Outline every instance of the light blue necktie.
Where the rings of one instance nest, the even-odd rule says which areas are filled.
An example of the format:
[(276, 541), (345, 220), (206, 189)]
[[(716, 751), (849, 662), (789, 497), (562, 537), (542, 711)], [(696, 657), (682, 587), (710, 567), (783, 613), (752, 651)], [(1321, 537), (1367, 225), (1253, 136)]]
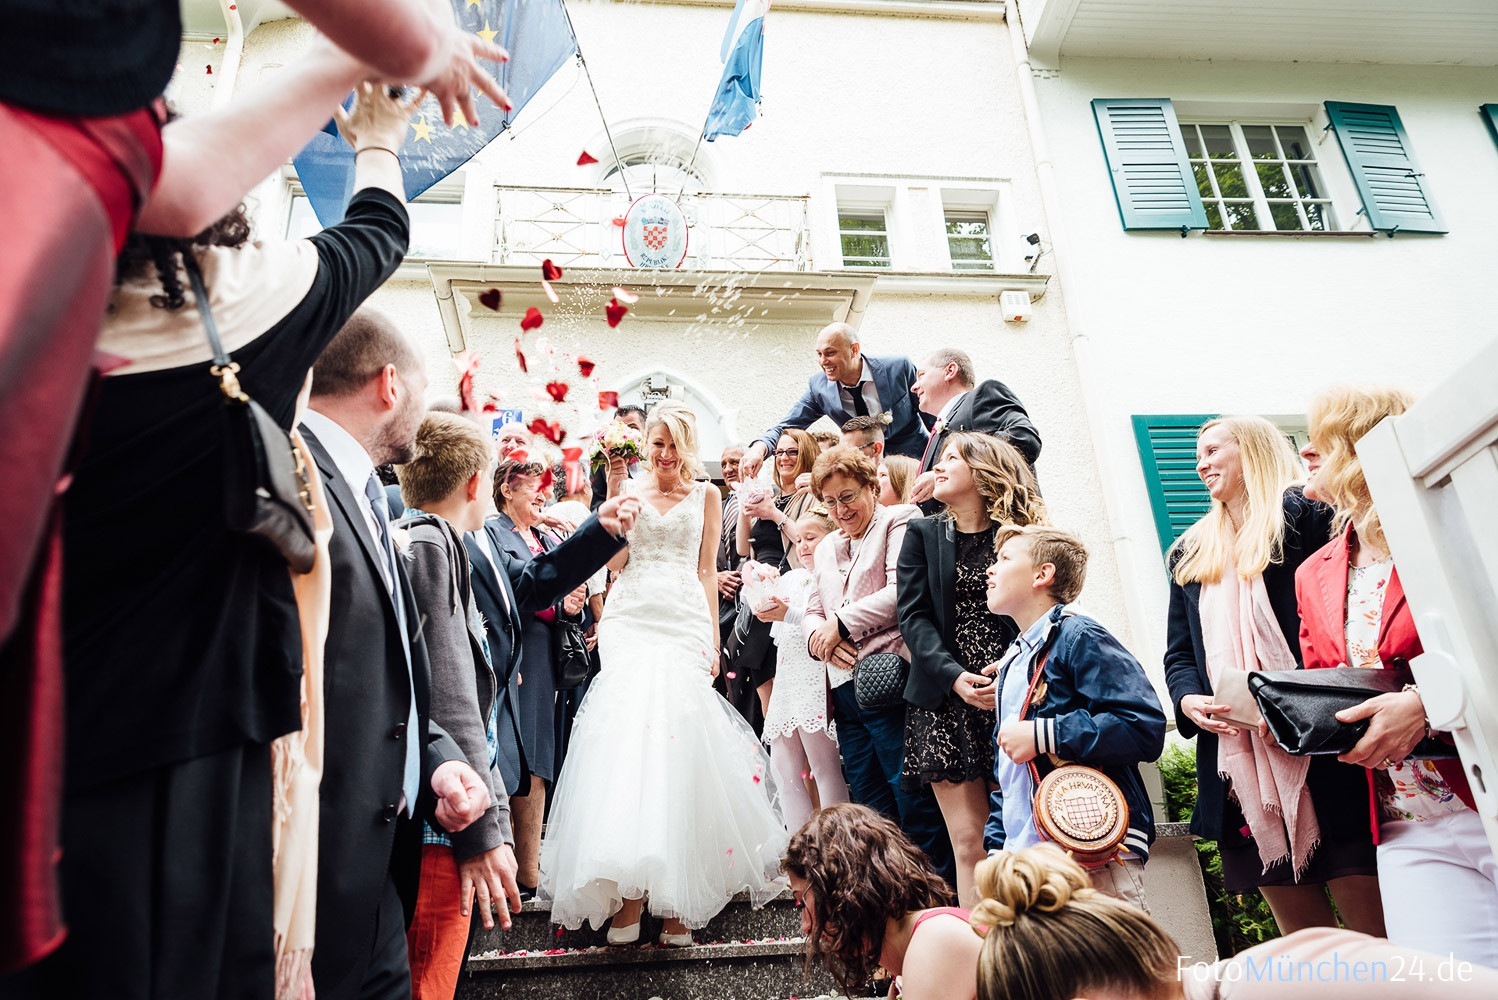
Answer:
[(406, 731), (406, 749), (403, 788), (408, 815), (414, 816), (415, 805), (420, 788), (420, 734), (404, 604), (401, 593), (395, 553), (389, 531), (389, 512), (386, 493), (376, 474), (372, 472), (364, 490), (378, 522), (380, 543), (384, 555), (387, 584), (396, 612), (402, 639), (401, 646), (405, 658), (410, 693), (409, 710)]

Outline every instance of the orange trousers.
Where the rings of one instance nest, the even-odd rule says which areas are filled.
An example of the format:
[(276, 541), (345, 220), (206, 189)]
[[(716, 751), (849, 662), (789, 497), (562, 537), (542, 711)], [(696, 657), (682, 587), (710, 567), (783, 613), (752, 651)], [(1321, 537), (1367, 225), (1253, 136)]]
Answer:
[(419, 888), (414, 917), (408, 931), (408, 947), (413, 1000), (454, 1000), (469, 934), (470, 917), (463, 915), (460, 908), (461, 883), (459, 869), (452, 849), (446, 846), (423, 844)]

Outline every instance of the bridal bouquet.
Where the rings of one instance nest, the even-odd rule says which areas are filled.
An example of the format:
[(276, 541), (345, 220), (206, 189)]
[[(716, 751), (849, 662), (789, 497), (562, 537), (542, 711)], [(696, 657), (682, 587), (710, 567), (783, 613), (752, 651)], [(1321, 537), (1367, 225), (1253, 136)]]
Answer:
[(610, 457), (623, 457), (627, 463), (638, 460), (642, 455), (643, 434), (619, 420), (615, 420), (594, 434), (588, 452), (591, 470), (596, 474), (607, 466)]

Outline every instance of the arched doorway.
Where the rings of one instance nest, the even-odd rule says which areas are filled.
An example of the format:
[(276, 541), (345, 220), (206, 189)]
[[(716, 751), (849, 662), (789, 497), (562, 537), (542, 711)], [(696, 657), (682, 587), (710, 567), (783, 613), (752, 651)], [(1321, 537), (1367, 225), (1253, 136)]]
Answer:
[(740, 441), (737, 430), (738, 408), (727, 406), (714, 394), (689, 377), (674, 369), (654, 367), (638, 370), (612, 383), (608, 388), (618, 392), (621, 405), (631, 403), (648, 408), (665, 399), (671, 399), (682, 403), (692, 410), (697, 418), (699, 454), (711, 478), (721, 479), (720, 455), (727, 444)]

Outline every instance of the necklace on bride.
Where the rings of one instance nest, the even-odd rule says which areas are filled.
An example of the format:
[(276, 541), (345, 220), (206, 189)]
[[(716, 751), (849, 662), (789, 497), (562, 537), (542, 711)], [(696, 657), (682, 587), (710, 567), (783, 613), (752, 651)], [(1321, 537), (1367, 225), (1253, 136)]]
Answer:
[(674, 486), (670, 489), (666, 489), (662, 484), (659, 476), (655, 476), (655, 484), (658, 491), (665, 497), (674, 497), (680, 495), (684, 495), (687, 490), (684, 482), (678, 477)]

